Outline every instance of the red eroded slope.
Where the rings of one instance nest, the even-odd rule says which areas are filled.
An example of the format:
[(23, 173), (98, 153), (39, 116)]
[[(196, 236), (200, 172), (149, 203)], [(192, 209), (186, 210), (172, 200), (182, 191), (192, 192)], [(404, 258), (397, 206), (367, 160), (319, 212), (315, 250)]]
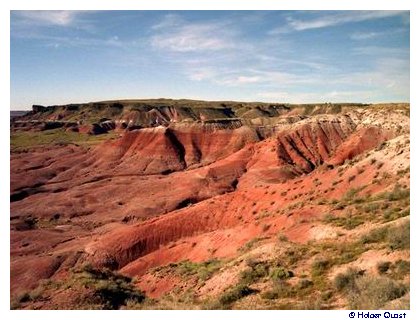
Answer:
[[(19, 228), (29, 228), (24, 222), (28, 217), (40, 219), (33, 228), (50, 228), (57, 237), (52, 244), (47, 233), (25, 230), (24, 239), (14, 236), (12, 253), (26, 257), (33, 267), (39, 265), (39, 274), (23, 268), (20, 264), (20, 258), (14, 257), (12, 264), (12, 279), (33, 285), (40, 279), (60, 272), (63, 261), (86, 262), (121, 270), (130, 275), (144, 274), (148, 268), (186, 259), (200, 261), (214, 257), (234, 256), (244, 243), (258, 236), (275, 236), (280, 230), (293, 242), (304, 242), (310, 239), (313, 222), (324, 214), (322, 206), (297, 207), (315, 199), (340, 199), (347, 190), (373, 179), (376, 173), (374, 162), (364, 164), (364, 175), (350, 180), (357, 168), (347, 168), (341, 179), (341, 184), (333, 188), (331, 183), (337, 179), (338, 172), (333, 166), (375, 147), (394, 135), (392, 131), (384, 131), (377, 127), (363, 127), (347, 116), (322, 116), (285, 124), (283, 129), (270, 130), (271, 137), (259, 142), (255, 128), (234, 124), (230, 127), (211, 124), (172, 124), (168, 127), (149, 128), (125, 132), (119, 139), (107, 142), (89, 151), (75, 146), (58, 147), (47, 156), (41, 151), (31, 151), (33, 162), (27, 161), (24, 154), (12, 156), (12, 193), (11, 215)], [(386, 186), (379, 185), (365, 190), (372, 192), (383, 191)], [(75, 252), (83, 252), (80, 257), (70, 259)], [(315, 187), (314, 178), (325, 183)], [(37, 264), (37, 255), (40, 251), (43, 255)], [(386, 164), (381, 170), (390, 168)]]
[(181, 170), (185, 168), (184, 155), (185, 151), (170, 131), (163, 127), (158, 127), (154, 128), (148, 128), (126, 132), (121, 139), (114, 142), (106, 143), (96, 150), (97, 157), (102, 165), (115, 167), (119, 172), (128, 172), (146, 174), (154, 174)]
[(239, 150), (249, 143), (253, 143), (259, 140), (255, 130), (250, 128), (236, 123), (223, 125), (220, 129), (218, 124), (211, 123), (201, 124), (177, 125), (170, 127), (173, 134), (183, 146), (185, 150), (185, 162), (188, 167), (199, 164), (204, 165), (226, 157)]
[[(267, 173), (267, 167), (271, 165), (271, 171), (276, 170), (280, 172), (286, 166), (291, 167), (294, 173), (292, 176), (280, 175), (283, 180), (290, 178), (302, 172), (309, 172), (324, 162), (345, 139), (355, 127), (349, 118), (342, 117), (341, 121), (321, 121), (306, 123), (296, 127), (294, 131), (280, 132), (277, 138), (261, 142), (255, 146), (244, 149), (231, 156), (208, 167), (192, 171), (188, 173), (201, 175), (207, 182), (216, 182), (223, 178), (232, 177), (229, 181), (239, 178), (239, 188), (254, 187), (256, 182), (264, 181), (264, 179), (256, 179), (254, 175)], [(136, 259), (157, 249), (162, 245), (193, 234), (235, 226), (238, 222), (236, 215), (229, 211), (224, 210), (220, 205), (212, 205), (207, 203), (182, 210), (138, 225), (116, 230), (98, 240), (87, 247), (87, 251), (95, 263), (119, 268)], [(250, 217), (250, 211), (241, 212), (241, 219), (246, 219)], [(267, 152), (268, 145), (277, 148), (277, 152)], [(257, 153), (260, 143), (265, 152)], [(234, 198), (225, 201), (235, 202)], [(271, 178), (273, 172), (268, 172)], [(284, 205), (284, 201), (279, 202)]]
[(258, 141), (257, 133), (248, 127), (229, 124), (224, 125), (212, 123), (208, 124), (174, 124), (167, 128), (163, 127), (148, 128), (130, 131), (123, 134), (122, 138), (114, 142), (106, 143), (96, 150), (97, 166), (104, 168), (112, 168), (114, 172), (142, 174), (146, 175), (179, 171), (191, 166), (205, 165), (224, 158), (241, 149), (248, 144)]
[[(123, 227), (109, 233), (97, 241), (91, 243), (85, 250), (92, 256), (92, 262), (100, 265), (104, 265), (115, 268), (120, 268), (126, 264), (140, 256), (150, 252), (156, 249), (161, 245), (180, 238), (192, 235), (197, 232), (217, 229), (221, 226), (225, 226), (232, 222), (226, 214), (226, 212), (218, 210), (213, 212), (209, 212), (209, 207), (205, 210), (201, 210), (199, 205), (192, 207), (185, 215), (185, 209), (168, 214), (161, 218), (149, 220), (141, 224), (134, 226)], [(227, 191), (234, 191), (237, 183), (237, 179), (244, 173), (246, 164), (252, 154), (252, 148), (245, 148), (223, 160), (206, 167), (189, 171), (189, 176), (195, 176), (203, 182), (203, 192), (211, 192), (212, 188), (221, 189)], [(228, 185), (231, 189), (225, 189)], [(216, 205), (213, 208), (218, 209)]]
[(340, 145), (332, 159), (330, 159), (329, 163), (336, 165), (342, 164), (346, 159), (351, 159), (358, 155), (379, 145), (385, 141), (395, 136), (395, 132), (388, 130), (381, 129), (380, 127), (370, 127), (364, 128), (352, 134), (344, 143)]

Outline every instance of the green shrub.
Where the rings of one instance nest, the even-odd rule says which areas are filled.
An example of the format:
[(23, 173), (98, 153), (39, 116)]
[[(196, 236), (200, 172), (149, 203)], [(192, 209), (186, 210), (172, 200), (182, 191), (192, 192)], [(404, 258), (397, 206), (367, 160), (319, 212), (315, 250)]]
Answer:
[(408, 292), (407, 287), (386, 277), (363, 276), (355, 280), (355, 287), (346, 294), (349, 302), (349, 307), (352, 309), (362, 309), (369, 310), (382, 308), (388, 301), (391, 301), (401, 297)]
[(220, 269), (222, 265), (221, 261), (217, 259), (211, 259), (206, 261), (197, 263), (186, 260), (177, 263), (173, 263), (168, 266), (171, 268), (175, 268), (175, 272), (179, 275), (187, 277), (197, 276), (200, 280), (204, 281), (209, 279), (212, 275)]
[(325, 215), (323, 221), (324, 221), (331, 224), (336, 226), (345, 228), (347, 230), (351, 230), (364, 223), (365, 221), (363, 217), (361, 216), (357, 216), (347, 215), (344, 217), (338, 217), (328, 213), (329, 214)]
[(393, 228), (392, 228), (391, 232), (388, 233), (388, 240), (389, 246), (391, 250), (398, 250), (409, 249), (410, 247), (410, 226), (409, 222), (407, 222), (400, 225)]
[(278, 299), (279, 297), (279, 296), (278, 292), (277, 292), (273, 290), (269, 290), (269, 291), (264, 292), (261, 294), (261, 298), (266, 299), (272, 300), (274, 299)]
[(219, 302), (223, 305), (230, 305), (236, 301), (244, 297), (252, 294), (256, 292), (256, 291), (245, 285), (238, 285), (233, 288), (225, 293), (219, 298)]
[(94, 290), (94, 295), (99, 301), (103, 309), (117, 309), (121, 306), (126, 304), (128, 300), (140, 303), (145, 299), (145, 294), (135, 289), (134, 285), (131, 282), (131, 278), (115, 273), (107, 269), (103, 270), (95, 269), (88, 265), (75, 272), (75, 279), (78, 283), (83, 285), (83, 286)]
[(268, 291), (272, 293), (267, 293), (267, 294), (272, 296), (276, 298), (274, 299), (281, 298), (288, 298), (293, 297), (297, 294), (293, 287), (288, 284), (285, 280), (273, 280), (272, 285), (273, 283), (272, 291)]
[(392, 272), (392, 276), (397, 279), (403, 279), (406, 275), (410, 273), (410, 262), (405, 260), (400, 260), (397, 260), (394, 264)]
[(338, 291), (353, 290), (355, 286), (355, 282), (357, 278), (361, 276), (362, 272), (359, 270), (353, 268), (349, 268), (345, 273), (341, 273), (337, 275), (334, 279), (334, 285)]
[(345, 218), (344, 218), (342, 222), (342, 226), (347, 230), (351, 230), (364, 223), (365, 222), (363, 218), (362, 217), (354, 216), (350, 216)]
[(410, 196), (410, 192), (409, 188), (408, 190), (403, 189), (398, 185), (396, 185), (393, 191), (389, 192), (387, 195), (387, 200), (391, 201), (395, 201), (403, 199), (411, 197)]
[(386, 241), (388, 234), (389, 228), (387, 227), (381, 227), (371, 231), (369, 234), (365, 234), (361, 239), (361, 242), (364, 244), (375, 243), (382, 242)]
[(282, 267), (275, 267), (270, 270), (270, 278), (274, 280), (282, 280), (287, 279), (291, 277), (293, 277), (293, 272), (285, 269)]
[(359, 255), (365, 251), (366, 251), (366, 247), (362, 245), (357, 242), (344, 242), (342, 243), (337, 245), (335, 249), (335, 256), (333, 260), (334, 264), (338, 264), (339, 265), (348, 263), (355, 260)]
[[(342, 200), (349, 202), (355, 201), (355, 199), (359, 192), (364, 189), (364, 185), (363, 187), (354, 188), (350, 188), (343, 197)], [(356, 200), (360, 203), (362, 201), (360, 200)]]
[(238, 250), (240, 253), (244, 253), (247, 252), (253, 248), (255, 244), (262, 240), (260, 239), (262, 238), (257, 238), (259, 237), (252, 239), (244, 244), (244, 245), (239, 248)]
[(295, 244), (295, 246), (291, 248), (286, 249), (285, 254), (284, 252), (283, 260), (282, 262), (289, 267), (294, 266), (301, 260), (305, 258), (309, 250), (309, 246), (303, 245)]
[(262, 278), (267, 276), (269, 272), (269, 268), (268, 264), (261, 262), (257, 262), (251, 267), (249, 267), (241, 272), (240, 275), (240, 283), (245, 285), (254, 283), (258, 280)]
[(209, 279), (216, 272), (221, 268), (221, 261), (216, 259), (211, 259), (207, 261), (203, 263), (202, 262), (202, 266), (198, 271), (198, 275), (199, 279), (204, 281)]
[(410, 248), (410, 225), (408, 221), (407, 221), (399, 225), (391, 227), (388, 226), (379, 228), (371, 231), (369, 234), (365, 234), (361, 239), (361, 243), (365, 244), (372, 243), (376, 243), (385, 242), (391, 250), (402, 250)]
[(348, 178), (348, 182), (350, 182), (354, 180), (355, 180), (356, 176), (354, 175), (353, 175)]
[(287, 242), (288, 240), (287, 236), (282, 233), (281, 231), (277, 236), (278, 241), (281, 242)]
[(297, 288), (302, 290), (303, 289), (309, 288), (309, 287), (313, 286), (313, 282), (311, 280), (305, 279), (300, 279), (298, 283), (297, 284)]
[(318, 259), (314, 261), (311, 266), (312, 274), (315, 276), (319, 276), (325, 273), (331, 266), (331, 264), (329, 260), (323, 259)]
[(383, 262), (379, 262), (376, 267), (377, 267), (378, 272), (381, 274), (385, 273), (389, 270), (391, 266), (391, 262), (387, 261), (381, 261)]
[(373, 213), (377, 212), (377, 211), (380, 207), (381, 206), (377, 203), (370, 203), (366, 204), (363, 208), (366, 213), (370, 213), (373, 212)]

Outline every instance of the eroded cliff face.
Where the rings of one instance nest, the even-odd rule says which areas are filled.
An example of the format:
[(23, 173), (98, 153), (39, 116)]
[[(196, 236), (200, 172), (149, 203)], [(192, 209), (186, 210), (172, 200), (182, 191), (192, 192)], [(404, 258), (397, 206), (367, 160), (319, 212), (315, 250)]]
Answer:
[[(344, 198), (348, 191), (354, 189), (362, 195), (371, 197), (393, 189), (395, 184), (409, 186), (409, 117), (403, 112), (389, 108), (385, 117), (383, 108), (354, 109), (336, 114), (324, 114), (318, 109), (313, 109), (314, 115), (293, 114), (285, 106), (259, 112), (272, 112), (271, 125), (243, 118), (209, 121), (187, 110), (161, 108), (158, 114), (155, 107), (148, 110), (150, 116), (128, 113), (111, 130), (117, 130), (118, 137), (88, 148), (75, 144), (41, 146), (11, 153), (11, 271), (13, 295), (35, 287), (41, 279), (66, 277), (71, 267), (88, 263), (96, 267), (118, 270), (130, 276), (149, 277), (152, 268), (183, 260), (204, 261), (212, 258), (233, 259), (241, 256), (240, 248), (251, 239), (260, 238), (275, 242), (280, 231), (292, 243), (298, 244), (336, 236), (338, 231), (325, 225), (324, 218), (326, 212), (340, 218), (344, 209), (335, 209), (334, 201)], [(121, 128), (121, 123), (130, 121), (131, 117), (138, 117), (136, 123), (156, 117), (162, 124), (144, 128)], [(195, 122), (176, 122), (188, 114)], [(151, 285), (139, 282), (139, 287), (153, 292)], [(387, 177), (380, 183), (371, 183), (386, 173)], [(23, 268), (23, 262), (32, 267)]]
[(166, 126), (176, 123), (211, 122), (209, 123), (234, 122), (255, 126), (275, 125), (279, 117), (287, 117), (290, 121), (293, 117), (305, 115), (305, 116), (321, 114), (336, 114), (349, 108), (365, 107), (368, 105), (358, 104), (310, 104), (304, 105), (261, 103), (252, 103), (225, 101), (219, 101), (211, 102), (207, 101), (187, 100), (155, 99), (151, 100), (129, 100), (96, 102), (80, 104), (58, 105), (46, 107), (37, 105), (32, 106), (32, 111), (13, 120), (12, 127), (23, 130), (35, 127), (39, 130), (43, 130), (46, 126), (69, 127), (73, 130), (93, 134), (100, 134), (107, 130), (114, 130), (137, 129), (162, 125)]
[[(252, 188), (259, 182), (267, 181), (278, 184), (287, 184), (287, 181), (310, 173), (323, 165), (330, 169), (380, 145), (385, 141), (396, 136), (392, 131), (384, 130), (377, 126), (361, 127), (348, 116), (323, 117), (306, 120), (278, 132), (270, 139), (257, 142), (256, 136), (251, 134), (250, 128), (242, 128), (243, 135), (238, 135), (238, 129), (234, 129), (229, 132), (207, 131), (205, 127), (184, 128), (181, 133), (174, 130), (174, 134), (178, 137), (176, 144), (181, 146), (182, 155), (189, 154), (183, 150), (199, 150), (204, 167), (210, 154), (202, 152), (204, 140), (204, 147), (212, 146), (210, 150), (221, 155), (217, 158), (211, 158), (215, 163), (206, 167), (189, 171), (189, 175), (200, 175), (208, 186), (215, 180), (225, 180), (226, 184), (220, 187), (224, 189), (233, 184)], [(211, 217), (200, 209), (189, 210), (185, 213), (168, 214), (163, 218), (150, 224), (124, 228), (115, 231), (88, 247), (88, 253), (95, 257), (95, 261), (101, 265), (101, 259), (106, 265), (110, 260), (119, 268), (167, 243), (205, 231), (211, 231), (236, 225), (238, 221), (231, 218), (229, 213), (213, 209)], [(269, 150), (260, 146), (268, 143), (272, 146)], [(245, 141), (243, 136), (252, 138)], [(144, 147), (140, 153), (148, 150)], [(246, 211), (241, 217), (247, 217)], [(227, 136), (230, 140), (223, 140)], [(229, 144), (232, 140), (236, 144)], [(259, 148), (262, 152), (256, 152)]]

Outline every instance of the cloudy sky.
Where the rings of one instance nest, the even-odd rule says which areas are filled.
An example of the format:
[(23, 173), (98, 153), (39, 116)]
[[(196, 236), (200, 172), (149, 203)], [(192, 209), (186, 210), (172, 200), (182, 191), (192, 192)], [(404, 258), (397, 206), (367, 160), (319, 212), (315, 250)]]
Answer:
[(11, 11), (11, 109), (28, 109), (33, 104), (45, 105), (127, 98), (189, 98), (193, 99), (289, 102), (370, 102), (409, 101), (409, 13), (398, 11), (83, 11)]

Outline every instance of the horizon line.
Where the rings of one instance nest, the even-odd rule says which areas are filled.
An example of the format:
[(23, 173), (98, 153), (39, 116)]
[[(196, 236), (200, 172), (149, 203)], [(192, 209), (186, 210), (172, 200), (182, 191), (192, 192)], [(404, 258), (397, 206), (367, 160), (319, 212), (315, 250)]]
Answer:
[(302, 103), (296, 102), (278, 102), (272, 101), (268, 102), (260, 101), (254, 101), (232, 100), (211, 100), (201, 99), (179, 98), (126, 98), (122, 99), (114, 99), (93, 101), (83, 102), (75, 102), (60, 104), (55, 104), (47, 105), (34, 103), (27, 109), (15, 109), (10, 106), (9, 111), (31, 111), (32, 106), (55, 107), (77, 104), (105, 103), (114, 102), (119, 102), (136, 101), (140, 102), (147, 101), (168, 100), (179, 101), (185, 100), (190, 101), (214, 103), (221, 102), (219, 103), (228, 102), (232, 102), (252, 104), (252, 103), (269, 104), (301, 105), (329, 104), (333, 105), (344, 104), (358, 104), (365, 105), (388, 104), (410, 104), (410, 101), (389, 101), (367, 102), (352, 102), (348, 101), (336, 102), (326, 102), (328, 101), (320, 102), (306, 102)]

